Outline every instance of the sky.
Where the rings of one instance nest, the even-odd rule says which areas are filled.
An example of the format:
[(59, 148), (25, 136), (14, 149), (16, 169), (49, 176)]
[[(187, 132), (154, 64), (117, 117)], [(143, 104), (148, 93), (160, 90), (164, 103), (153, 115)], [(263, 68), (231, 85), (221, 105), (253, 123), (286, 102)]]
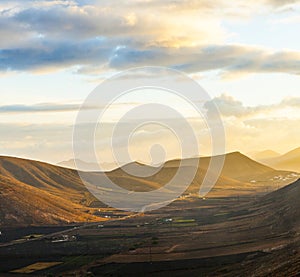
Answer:
[[(226, 1), (222, 0), (168, 0), (164, 1), (152, 0), (143, 1), (139, 0), (124, 1), (106, 0), (94, 1), (90, 0), (64, 1), (2, 0), (0, 4), (0, 154), (36, 159), (55, 163), (73, 158), (72, 137), (74, 124), (79, 107), (92, 90), (107, 78), (130, 68), (146, 66), (163, 66), (181, 71), (200, 84), (209, 94), (220, 110), (226, 134), (226, 151), (241, 151), (245, 153), (270, 149), (283, 153), (299, 146), (300, 102), (300, 42), (299, 38), (300, 0), (258, 0), (254, 2), (241, 0)], [(147, 152), (144, 157), (141, 152), (154, 142), (169, 143), (172, 135), (159, 127), (134, 141), (132, 159), (146, 160)], [(174, 148), (168, 146), (169, 159), (180, 155), (174, 142)], [(133, 104), (127, 101), (113, 109), (125, 111)], [(195, 118), (190, 118), (199, 134), (202, 126)], [(161, 96), (167, 104), (171, 102), (168, 96)], [(110, 134), (112, 127), (108, 123), (106, 133)], [(112, 157), (107, 156), (107, 161), (112, 163)], [(107, 116), (108, 121), (117, 119)], [(202, 148), (206, 148), (205, 144), (198, 143)], [(209, 154), (205, 151), (198, 154)]]

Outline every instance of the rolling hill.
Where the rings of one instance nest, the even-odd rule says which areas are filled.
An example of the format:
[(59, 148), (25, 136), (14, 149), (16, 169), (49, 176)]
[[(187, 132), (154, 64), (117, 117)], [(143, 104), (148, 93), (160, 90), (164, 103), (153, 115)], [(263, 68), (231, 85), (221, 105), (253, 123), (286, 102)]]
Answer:
[(96, 221), (101, 219), (86, 212), (84, 208), (80, 205), (67, 200), (63, 197), (59, 197), (40, 189), (28, 185), (11, 178), (0, 176), (1, 189), (0, 196), (0, 226), (29, 225), (60, 224), (76, 222)]
[[(230, 196), (234, 195), (258, 193), (272, 191), (278, 188), (286, 185), (294, 181), (298, 178), (298, 175), (288, 171), (278, 171), (257, 162), (238, 152), (225, 154), (225, 161), (223, 169), (219, 178), (215, 186), (209, 194), (210, 197), (221, 196)], [(175, 175), (180, 164), (180, 160), (167, 161), (159, 172), (150, 177), (142, 178), (132, 178), (120, 168), (109, 173), (109, 177), (121, 186), (129, 190), (146, 191), (152, 190), (160, 187), (169, 182), (174, 175)], [(194, 180), (186, 193), (198, 194), (200, 186), (202, 183), (209, 164), (212, 159), (209, 157), (200, 157), (199, 164)], [(139, 168), (137, 172), (145, 174), (154, 170), (146, 165)], [(134, 164), (125, 165), (126, 170), (134, 168)], [(187, 165), (189, 160), (191, 165), (196, 164), (190, 159), (185, 162)], [(131, 179), (131, 183), (127, 181)], [(188, 165), (186, 170), (189, 170)]]
[(253, 158), (255, 160), (259, 160), (257, 161), (268, 159), (279, 157), (281, 154), (278, 153), (272, 150), (264, 150), (264, 151), (249, 153), (249, 157)]
[[(91, 163), (78, 159), (69, 159), (69, 160), (58, 163), (57, 165), (63, 167), (73, 169), (84, 171), (98, 171), (99, 169), (99, 167), (97, 163)], [(101, 166), (101, 170), (104, 171), (109, 171), (118, 168), (118, 165), (115, 163), (102, 163)]]
[(283, 170), (287, 170), (291, 171), (300, 172), (300, 148), (298, 148), (278, 157), (271, 158), (267, 159), (261, 159), (260, 162), (261, 162), (277, 169)]
[(83, 161), (79, 159), (68, 159), (70, 160), (60, 162), (56, 165), (63, 167), (73, 169), (78, 169), (84, 171), (95, 171), (97, 168), (97, 164), (90, 163)]
[(97, 201), (87, 190), (81, 181), (76, 171), (51, 165), (49, 164), (35, 161), (9, 157), (0, 157), (0, 204), (1, 208), (0, 213), (0, 225), (26, 225), (30, 224), (37, 225), (92, 221), (103, 220), (93, 215), (94, 209), (90, 207), (92, 203)]
[[(0, 225), (18, 225), (35, 224), (39, 225), (103, 220), (96, 216), (99, 208), (106, 207), (90, 193), (83, 184), (76, 170), (56, 166), (41, 162), (10, 157), (0, 157)], [(244, 194), (265, 193), (276, 189), (294, 181), (299, 176), (290, 172), (278, 171), (251, 160), (239, 152), (227, 154), (225, 158), (225, 164), (221, 175), (216, 185), (209, 194), (210, 197), (220, 196), (224, 197), (228, 196)], [(84, 172), (90, 183), (100, 185), (101, 176), (105, 174), (120, 186), (132, 191), (147, 191), (159, 188), (167, 183), (177, 171), (180, 160), (174, 160), (166, 163), (160, 171), (152, 176), (143, 178), (130, 176), (120, 168), (107, 173), (97, 172)], [(211, 158), (201, 158), (194, 180), (185, 194), (198, 194), (199, 189)], [(145, 165), (140, 168), (146, 172), (154, 169)], [(125, 166), (127, 167), (134, 166), (134, 163)], [(189, 170), (188, 164), (185, 170)]]

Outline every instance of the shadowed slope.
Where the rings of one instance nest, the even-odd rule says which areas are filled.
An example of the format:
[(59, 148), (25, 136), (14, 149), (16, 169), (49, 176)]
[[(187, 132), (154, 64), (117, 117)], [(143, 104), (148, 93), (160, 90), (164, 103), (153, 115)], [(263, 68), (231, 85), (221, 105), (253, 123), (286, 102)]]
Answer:
[(269, 215), (265, 222), (271, 221), (275, 226), (284, 228), (285, 230), (290, 231), (294, 228), (300, 230), (300, 180), (299, 180), (279, 190), (273, 192), (267, 195), (262, 198), (260, 204), (264, 210), (268, 211)]

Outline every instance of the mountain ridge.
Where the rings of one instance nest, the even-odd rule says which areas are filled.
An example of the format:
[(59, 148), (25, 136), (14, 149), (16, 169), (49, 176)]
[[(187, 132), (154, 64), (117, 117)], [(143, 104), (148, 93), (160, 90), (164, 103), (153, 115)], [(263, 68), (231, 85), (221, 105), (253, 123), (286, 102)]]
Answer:
[(266, 159), (262, 159), (258, 161), (260, 162), (275, 168), (276, 169), (288, 170), (298, 172), (300, 172), (300, 147), (298, 147), (278, 157)]
[[(0, 217), (1, 224), (52, 224), (89, 221), (102, 221), (102, 217), (97, 216), (99, 208), (107, 207), (93, 196), (87, 189), (80, 178), (78, 171), (37, 161), (10, 157), (0, 156), (0, 175), (1, 199), (2, 203)], [(267, 166), (258, 163), (239, 152), (226, 153), (224, 167), (214, 188), (207, 196), (212, 197), (223, 197), (235, 195), (263, 193), (291, 183), (296, 176), (288, 179), (292, 172), (277, 171)], [(180, 160), (167, 161), (160, 171), (152, 176), (141, 178), (132, 176), (126, 173), (122, 167), (110, 172), (79, 172), (85, 176), (91, 184), (101, 185), (100, 181), (104, 174), (117, 184), (130, 191), (150, 191), (163, 186), (172, 178), (177, 171)], [(198, 195), (199, 190), (212, 157), (201, 157), (195, 178), (185, 193)], [(146, 173), (149, 166), (145, 165), (141, 167)], [(273, 179), (281, 175), (281, 179)], [(9, 218), (4, 214), (10, 214)], [(46, 215), (49, 209), (49, 216)], [(132, 166), (137, 165), (132, 162)], [(23, 199), (19, 195), (24, 195)]]

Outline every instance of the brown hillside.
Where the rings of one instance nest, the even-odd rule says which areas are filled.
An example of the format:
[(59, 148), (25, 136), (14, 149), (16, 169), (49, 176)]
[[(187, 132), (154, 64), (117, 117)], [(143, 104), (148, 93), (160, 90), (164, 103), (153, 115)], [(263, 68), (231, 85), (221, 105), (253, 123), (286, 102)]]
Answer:
[(31, 225), (58, 224), (76, 222), (95, 221), (101, 219), (86, 212), (81, 205), (76, 204), (61, 197), (53, 195), (45, 191), (28, 185), (8, 177), (0, 176), (1, 191), (0, 192), (0, 226), (27, 225)]
[[(90, 220), (102, 220), (92, 215), (104, 205), (90, 193), (83, 184), (76, 170), (68, 169), (40, 162), (9, 157), (0, 157), (0, 171), (1, 203), (0, 220), (1, 224), (54, 224), (64, 222), (80, 222)], [(224, 169), (216, 185), (210, 193), (209, 197), (220, 196), (228, 196), (244, 194), (251, 194), (271, 191), (294, 181), (296, 177), (290, 172), (277, 171), (271, 168), (258, 163), (239, 153), (226, 154)], [(147, 191), (159, 188), (167, 183), (177, 172), (179, 161), (168, 161), (160, 171), (152, 176), (145, 178), (134, 177), (119, 169), (106, 173), (116, 184), (132, 191)], [(186, 193), (198, 195), (199, 189), (205, 175), (210, 158), (201, 158), (194, 180)], [(84, 172), (90, 183), (101, 186), (101, 177), (105, 173)], [(148, 166), (142, 166), (141, 170), (145, 172), (152, 169)], [(185, 181), (184, 175), (177, 185), (181, 186)], [(185, 168), (186, 172), (191, 170), (186, 159), (187, 164)]]

